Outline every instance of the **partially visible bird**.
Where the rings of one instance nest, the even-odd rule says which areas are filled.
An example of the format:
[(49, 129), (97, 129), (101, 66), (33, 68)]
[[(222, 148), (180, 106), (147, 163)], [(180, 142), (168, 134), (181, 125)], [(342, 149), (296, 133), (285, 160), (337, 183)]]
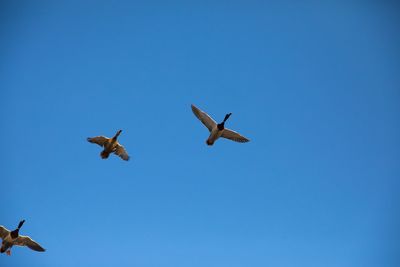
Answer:
[(116, 134), (112, 138), (108, 138), (104, 136), (100, 136), (92, 137), (87, 138), (87, 141), (97, 144), (104, 148), (102, 152), (100, 154), (101, 158), (104, 159), (108, 158), (111, 153), (114, 153), (124, 160), (129, 160), (129, 157), (130, 158), (125, 149), (117, 140), (118, 136), (121, 134), (122, 130), (118, 130)]
[(209, 115), (192, 104), (191, 106), (192, 110), (195, 115), (209, 130), (210, 134), (207, 140), (206, 139), (206, 144), (210, 146), (213, 145), (216, 140), (221, 137), (232, 140), (232, 141), (244, 143), (245, 142), (249, 142), (250, 140), (236, 132), (232, 130), (225, 128), (225, 123), (232, 114), (232, 113), (226, 114), (224, 119), (221, 123), (217, 124)]
[(15, 230), (11, 231), (10, 231), (3, 226), (0, 226), (0, 237), (2, 240), (2, 244), (0, 249), (0, 253), (2, 253), (6, 252), (7, 255), (11, 255), (11, 249), (14, 245), (19, 246), (26, 246), (33, 250), (41, 252), (43, 252), (46, 250), (43, 248), (37, 243), (30, 238), (31, 237), (19, 235), (19, 231), (23, 224), (24, 224), (25, 220), (21, 220), (23, 221), (20, 221), (18, 226)]

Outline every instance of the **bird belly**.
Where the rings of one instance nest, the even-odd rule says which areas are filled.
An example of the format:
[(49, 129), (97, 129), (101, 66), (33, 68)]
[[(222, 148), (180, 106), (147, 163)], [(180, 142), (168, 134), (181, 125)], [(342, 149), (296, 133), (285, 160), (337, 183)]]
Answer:
[(212, 130), (207, 140), (206, 141), (207, 145), (213, 145), (216, 140), (222, 135), (222, 131), (220, 131), (216, 128)]

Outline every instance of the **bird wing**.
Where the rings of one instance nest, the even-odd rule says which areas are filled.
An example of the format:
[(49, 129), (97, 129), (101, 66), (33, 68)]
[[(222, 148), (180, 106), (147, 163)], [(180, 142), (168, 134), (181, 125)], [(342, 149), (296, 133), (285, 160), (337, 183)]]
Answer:
[(236, 132), (232, 130), (225, 128), (223, 132), (222, 133), (221, 137), (223, 137), (231, 140), (237, 142), (246, 143), (244, 142), (249, 142), (250, 140)]
[(114, 153), (124, 160), (128, 161), (130, 157), (129, 156), (126, 151), (124, 147), (118, 143), (116, 146)]
[(3, 239), (7, 236), (10, 232), (8, 229), (3, 226), (0, 226), (0, 238)]
[(33, 250), (41, 252), (45, 251), (45, 249), (43, 248), (37, 243), (30, 238), (31, 237), (25, 236), (18, 236), (14, 242), (15, 245), (22, 246), (26, 246)]
[(95, 137), (91, 137), (87, 138), (87, 141), (93, 143), (97, 144), (103, 147), (105, 143), (109, 140), (109, 138), (102, 136), (97, 136)]
[(209, 130), (211, 132), (212, 130), (217, 124), (208, 114), (202, 111), (192, 104), (191, 106), (192, 110), (195, 115)]

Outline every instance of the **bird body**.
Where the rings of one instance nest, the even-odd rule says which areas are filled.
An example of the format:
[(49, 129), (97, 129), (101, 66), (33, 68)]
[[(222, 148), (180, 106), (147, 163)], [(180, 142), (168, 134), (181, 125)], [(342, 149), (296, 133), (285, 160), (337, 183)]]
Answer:
[(119, 130), (112, 138), (108, 138), (104, 136), (100, 136), (92, 137), (87, 138), (87, 141), (93, 143), (97, 144), (104, 148), (103, 149), (103, 150), (100, 154), (101, 158), (104, 159), (108, 158), (111, 153), (114, 153), (123, 159), (127, 161), (130, 158), (125, 149), (117, 140), (118, 136), (121, 134), (122, 130)]
[(32, 240), (29, 236), (25, 236), (19, 235), (19, 231), (25, 221), (24, 220), (19, 223), (19, 224), (16, 230), (10, 231), (6, 228), (4, 226), (0, 226), (0, 237), (2, 240), (1, 248), (0, 249), (0, 253), (4, 253), (5, 251), (9, 256), (11, 253), (11, 249), (14, 245), (19, 246), (26, 246), (33, 250), (41, 252), (45, 251), (46, 250), (39, 245), (39, 244)]
[(192, 104), (191, 107), (194, 114), (208, 129), (210, 133), (209, 137), (206, 141), (206, 144), (210, 146), (214, 144), (215, 141), (221, 137), (232, 140), (232, 141), (244, 143), (245, 142), (249, 142), (250, 140), (236, 132), (232, 130), (225, 128), (225, 123), (232, 114), (232, 113), (226, 114), (224, 119), (221, 123), (217, 124), (214, 119), (212, 119), (209, 115)]
[(211, 131), (209, 136), (207, 140), (206, 139), (206, 144), (210, 146), (213, 145), (216, 140), (221, 137), (222, 133), (223, 133), (224, 129), (220, 130), (216, 127), (214, 127)]
[(108, 158), (110, 153), (115, 152), (116, 149), (118, 145), (116, 138), (109, 138), (104, 144), (104, 149), (101, 153), (101, 156), (103, 159)]

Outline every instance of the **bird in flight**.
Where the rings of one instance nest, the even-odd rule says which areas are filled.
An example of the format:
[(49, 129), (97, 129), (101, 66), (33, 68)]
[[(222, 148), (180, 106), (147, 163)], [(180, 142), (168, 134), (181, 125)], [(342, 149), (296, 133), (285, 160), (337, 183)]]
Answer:
[(216, 140), (220, 137), (226, 138), (236, 142), (240, 142), (242, 143), (249, 142), (250, 140), (236, 132), (232, 130), (225, 128), (225, 123), (232, 114), (232, 113), (226, 114), (224, 120), (220, 123), (217, 124), (209, 115), (192, 104), (191, 106), (192, 110), (195, 115), (208, 129), (210, 133), (209, 137), (206, 141), (206, 144), (210, 146), (213, 145)]
[(11, 254), (11, 249), (14, 245), (19, 246), (26, 246), (33, 250), (40, 252), (44, 252), (46, 250), (39, 245), (39, 244), (32, 240), (29, 236), (25, 236), (19, 235), (19, 231), (23, 224), (24, 224), (25, 220), (21, 220), (23, 221), (20, 221), (18, 226), (15, 230), (11, 231), (10, 231), (3, 226), (0, 225), (0, 236), (2, 240), (2, 244), (0, 249), (0, 253), (2, 253), (6, 252), (6, 254), (10, 256)]
[(117, 140), (118, 136), (121, 134), (122, 130), (118, 130), (116, 134), (112, 138), (108, 138), (104, 136), (89, 137), (87, 140), (88, 142), (97, 144), (104, 148), (103, 150), (100, 154), (101, 158), (104, 159), (108, 158), (111, 153), (114, 153), (124, 160), (128, 161), (130, 157), (125, 149)]

